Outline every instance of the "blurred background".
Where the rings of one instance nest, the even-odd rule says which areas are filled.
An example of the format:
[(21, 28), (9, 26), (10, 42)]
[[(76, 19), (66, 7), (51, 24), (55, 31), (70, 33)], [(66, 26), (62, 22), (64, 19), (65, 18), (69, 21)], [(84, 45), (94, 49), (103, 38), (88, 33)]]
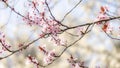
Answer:
[[(102, 31), (101, 26), (97, 26), (97, 25), (92, 29), (93, 30), (89, 33), (77, 43), (71, 47), (57, 60), (54, 63), (47, 67), (45, 68), (56, 68), (57, 65), (57, 68), (70, 68), (70, 65), (67, 60), (70, 56), (71, 55), (72, 55), (82, 61), (84, 61), (85, 65), (89, 68), (97, 68), (95, 67), (102, 68), (120, 68), (120, 40), (115, 40), (110, 38)], [(0, 30), (2, 33), (3, 31), (6, 36), (6, 42), (13, 47), (10, 49), (14, 50), (18, 49), (18, 45), (22, 43), (26, 44), (35, 39), (39, 36), (40, 32), (39, 26), (28, 26), (22, 19), (22, 17), (21, 17), (15, 13), (9, 8), (0, 0)], [(70, 26), (74, 26), (79, 24), (90, 23), (96, 21), (96, 20), (99, 15), (101, 5), (102, 6), (106, 6), (108, 7), (110, 16), (120, 16), (120, 0), (83, 0), (77, 8), (76, 8), (67, 16), (63, 22), (63, 24), (69, 25)], [(49, 37), (47, 38), (41, 39), (36, 42), (29, 47), (27, 49), (17, 53), (5, 59), (1, 60), (0, 61), (0, 68), (35, 68), (34, 64), (28, 62), (27, 56), (30, 55), (37, 58), (42, 65), (43, 62), (43, 58), (46, 56), (39, 50), (38, 46), (46, 45), (46, 46), (48, 50), (52, 50), (55, 49), (56, 53), (59, 54), (63, 48), (63, 47), (58, 46), (54, 46), (54, 45), (50, 40), (49, 42)], [(79, 0), (49, 0), (48, 3), (53, 14), (56, 18), (57, 20), (61, 20), (68, 11), (77, 4)], [(19, 12), (24, 15), (28, 11), (30, 11), (28, 4), (27, 6), (29, 0), (8, 0), (8, 4), (9, 4), (13, 7)], [(110, 23), (111, 27), (114, 27), (112, 36), (115, 37), (120, 38), (120, 31), (118, 28), (120, 25), (120, 20), (111, 20)], [(59, 35), (60, 38), (66, 40), (68, 45), (77, 39), (77, 37), (71, 35), (65, 32)], [(78, 30), (76, 29), (72, 30), (67, 31), (73, 34), (79, 34)], [(9, 52), (5, 52), (0, 54), (1, 57), (9, 54)], [(0, 45), (1, 49), (2, 51), (2, 47)]]

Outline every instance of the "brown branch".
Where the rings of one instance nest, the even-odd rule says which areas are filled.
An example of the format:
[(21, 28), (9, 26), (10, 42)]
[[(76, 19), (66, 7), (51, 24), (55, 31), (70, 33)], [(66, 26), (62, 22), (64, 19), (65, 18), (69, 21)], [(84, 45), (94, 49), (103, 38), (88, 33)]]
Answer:
[(86, 34), (90, 32), (89, 30), (88, 32), (88, 30), (90, 26), (89, 25), (86, 29), (84, 34), (79, 38), (68, 46), (66, 47), (58, 57), (59, 57), (70, 47), (76, 43), (83, 38)]
[(5, 1), (3, 0), (4, 3), (14, 12), (20, 16), (32, 22), (36, 22), (35, 21), (30, 19), (26, 17), (20, 13), (18, 12)]
[[(25, 45), (22, 45), (24, 46), (16, 50), (12, 50), (6, 49), (10, 52), (12, 53), (8, 55), (3, 57), (0, 57), (0, 60), (4, 59), (14, 54), (15, 53), (16, 53), (24, 49), (25, 49), (40, 39), (45, 37), (46, 39), (46, 36), (52, 34), (51, 33), (45, 34), (44, 33), (44, 37), (39, 37), (36, 39)], [(4, 44), (3, 43), (3, 45), (4, 45)]]
[(46, 65), (41, 65), (41, 67), (46, 67), (50, 65), (62, 56), (67, 49), (76, 43), (81, 39), (85, 36), (84, 35), (82, 36), (72, 43), (63, 50), (60, 54), (61, 55), (55, 56), (57, 58), (55, 59), (50, 63)]
[(51, 10), (47, 2), (47, 0), (45, 0), (45, 3), (47, 7), (49, 12), (50, 12), (50, 14), (55, 21), (59, 24), (67, 28), (69, 27), (63, 24), (55, 18), (51, 11)]
[(5, 46), (5, 43), (4, 45), (1, 39), (0, 42), (5, 49), (10, 52), (12, 52), (10, 49)]
[(103, 32), (110, 38), (116, 40), (120, 40), (120, 38), (117, 38), (113, 37), (106, 32)]
[(42, 67), (46, 67), (50, 65), (58, 59), (64, 54), (66, 50), (75, 44), (80, 40), (87, 34), (91, 31), (88, 31), (88, 30), (90, 26), (91, 25), (87, 26), (87, 27), (84, 34), (75, 41), (74, 42), (70, 44), (66, 47), (65, 48), (58, 56), (54, 56), (57, 58), (55, 59), (50, 63), (46, 65), (42, 65)]
[[(109, 21), (112, 20), (119, 19), (120, 17), (120, 16), (116, 17), (115, 17), (107, 19), (96, 21), (92, 23), (88, 23), (84, 24), (71, 27), (67, 28), (61, 31), (63, 32), (67, 31), (65, 30), (73, 29), (78, 27), (87, 26), (93, 25), (99, 22)], [(29, 46), (41, 38), (38, 38), (34, 40), (26, 45), (19, 49), (18, 50), (12, 51), (6, 48), (9, 52), (10, 52), (12, 53), (4, 57), (0, 57), (0, 59), (3, 59), (8, 57), (12, 55), (17, 52), (18, 52), (23, 49), (25, 49)], [(73, 43), (64, 49), (62, 53), (57, 57), (59, 57), (71, 46), (74, 44), (84, 36), (84, 35), (81, 37)], [(45, 34), (47, 35), (51, 34), (49, 33), (50, 34)], [(116, 38), (111, 38), (114, 39)], [(88, 29), (87, 28), (87, 30), (88, 30)], [(43, 67), (44, 67), (44, 66), (43, 65)]]
[(68, 11), (60, 22), (63, 22), (66, 17), (79, 5), (82, 1), (83, 0), (79, 0), (79, 1), (72, 9)]
[(0, 60), (4, 59), (11, 56), (12, 55), (24, 49), (25, 49), (31, 45), (35, 42), (39, 40), (40, 38), (40, 37), (36, 39), (26, 45), (25, 45), (17, 50), (12, 51), (8, 49), (7, 50), (12, 53), (8, 55), (3, 57), (0, 57)]
[(6, 56), (2, 57), (0, 57), (0, 60), (7, 58), (14, 54), (14, 52), (12, 52), (12, 53)]
[(114, 17), (110, 18), (97, 21), (93, 22), (91, 22), (79, 25), (70, 27), (62, 30), (60, 31), (64, 31), (77, 28), (80, 27), (86, 26), (98, 23), (99, 22), (104, 22), (113, 20), (118, 19), (120, 18), (120, 16), (116, 16), (118, 17)]

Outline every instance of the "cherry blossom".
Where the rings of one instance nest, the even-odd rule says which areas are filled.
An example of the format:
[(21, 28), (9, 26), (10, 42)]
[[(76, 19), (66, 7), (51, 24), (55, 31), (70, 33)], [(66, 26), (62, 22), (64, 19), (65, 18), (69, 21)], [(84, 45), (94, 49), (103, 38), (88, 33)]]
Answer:
[(50, 63), (54, 60), (56, 55), (55, 54), (55, 50), (52, 50), (51, 52), (50, 50), (44, 59), (45, 64), (49, 64)]
[(80, 61), (76, 58), (75, 58), (71, 55), (69, 59), (67, 59), (70, 64), (72, 68), (87, 68), (84, 64), (84, 62)]
[(11, 51), (8, 49), (12, 47), (11, 46), (7, 44), (6, 39), (5, 41), (6, 37), (5, 39), (5, 34), (2, 32), (0, 32), (0, 43), (2, 46), (2, 51), (0, 51), (1, 53), (5, 51)]
[(36, 68), (39, 68), (39, 63), (37, 59), (36, 58), (29, 55), (28, 56), (28, 60), (36, 66)]

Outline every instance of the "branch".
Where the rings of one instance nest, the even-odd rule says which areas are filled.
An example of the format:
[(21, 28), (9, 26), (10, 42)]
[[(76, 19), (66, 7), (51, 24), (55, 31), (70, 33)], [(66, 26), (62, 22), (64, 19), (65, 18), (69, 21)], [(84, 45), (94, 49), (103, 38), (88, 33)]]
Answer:
[(108, 33), (104, 32), (109, 38), (116, 40), (120, 40), (120, 38), (116, 38), (109, 35)]
[(10, 52), (13, 52), (5, 46), (5, 43), (4, 45), (1, 39), (0, 42), (5, 49)]
[(91, 25), (87, 26), (87, 27), (84, 34), (75, 41), (74, 42), (70, 44), (66, 47), (65, 48), (58, 56), (54, 56), (57, 58), (55, 59), (50, 63), (46, 65), (42, 65), (42, 67), (46, 67), (50, 65), (58, 59), (64, 54), (66, 50), (75, 44), (79, 41), (87, 34), (91, 31), (89, 30), (88, 32), (88, 30), (90, 26)]
[(113, 20), (118, 19), (120, 18), (120, 16), (116, 16), (118, 17), (114, 17), (110, 18), (97, 21), (93, 22), (86, 23), (81, 25), (73, 26), (62, 30), (60, 31), (65, 31), (70, 29), (74, 29), (80, 27), (86, 26), (94, 24), (97, 24), (99, 22), (104, 22)]
[(4, 0), (2, 1), (14, 12), (20, 16), (32, 22), (36, 22), (35, 21), (30, 19), (26, 17), (20, 13), (18, 12), (12, 7)]
[(63, 22), (66, 17), (79, 5), (82, 1), (83, 0), (79, 0), (79, 1), (72, 9), (68, 11), (60, 22)]
[(59, 24), (63, 26), (68, 28), (69, 27), (63, 24), (55, 18), (51, 11), (49, 6), (47, 2), (47, 0), (45, 0), (45, 3), (47, 7), (49, 12), (50, 12), (50, 14), (55, 21)]
[(35, 42), (39, 40), (41, 37), (40, 37), (36, 39), (24, 46), (17, 50), (13, 51), (12, 51), (8, 49), (7, 50), (12, 53), (8, 55), (3, 57), (0, 57), (0, 60), (4, 59), (11, 56), (12, 55), (24, 49), (25, 49), (31, 45)]

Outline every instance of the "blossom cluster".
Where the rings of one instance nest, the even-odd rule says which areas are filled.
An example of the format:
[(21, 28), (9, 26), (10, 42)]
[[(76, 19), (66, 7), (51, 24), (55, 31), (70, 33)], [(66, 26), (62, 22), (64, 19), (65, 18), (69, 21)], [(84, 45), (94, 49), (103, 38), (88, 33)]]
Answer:
[(7, 44), (5, 38), (6, 40), (5, 35), (3, 32), (0, 32), (0, 43), (2, 47), (2, 50), (0, 52), (1, 53), (8, 50), (10, 47), (11, 49), (11, 46)]
[[(58, 37), (58, 35), (61, 31), (61, 27), (60, 23), (53, 18), (52, 17), (51, 15), (47, 13), (48, 9), (47, 11), (47, 7), (44, 1), (38, 2), (40, 1), (37, 2), (33, 1), (31, 1), (33, 2), (29, 4), (31, 8), (30, 9), (23, 19), (23, 21), (25, 21), (28, 25), (32, 26), (36, 26), (35, 25), (40, 27), (40, 29), (39, 29), (41, 32), (40, 37), (44, 37), (45, 35), (49, 35), (50, 38), (51, 36), (50, 40), (52, 41), (57, 45), (65, 45), (65, 42), (67, 41), (64, 41)], [(38, 10), (40, 9), (36, 7), (38, 6), (43, 8), (43, 10)], [(37, 4), (40, 3), (38, 4), (43, 3), (40, 5)]]
[(76, 58), (75, 58), (71, 55), (69, 59), (67, 59), (70, 64), (72, 68), (87, 68), (84, 64), (84, 62), (80, 61)]
[(55, 50), (49, 51), (47, 50), (45, 46), (41, 47), (40, 45), (39, 48), (45, 55), (44, 60), (45, 64), (48, 64), (52, 62), (55, 58), (56, 57)]
[(28, 55), (28, 60), (36, 66), (36, 68), (39, 68), (39, 63), (36, 58), (31, 56), (32, 55)]
[[(105, 6), (101, 6), (100, 9), (100, 14), (97, 18), (99, 19), (97, 20), (102, 20), (109, 19), (109, 15), (108, 17), (107, 12), (109, 11), (107, 7)], [(96, 23), (99, 25), (103, 24), (102, 25), (102, 30), (105, 32), (109, 31), (108, 30), (109, 25), (109, 21), (105, 21), (105, 23), (101, 22)]]

